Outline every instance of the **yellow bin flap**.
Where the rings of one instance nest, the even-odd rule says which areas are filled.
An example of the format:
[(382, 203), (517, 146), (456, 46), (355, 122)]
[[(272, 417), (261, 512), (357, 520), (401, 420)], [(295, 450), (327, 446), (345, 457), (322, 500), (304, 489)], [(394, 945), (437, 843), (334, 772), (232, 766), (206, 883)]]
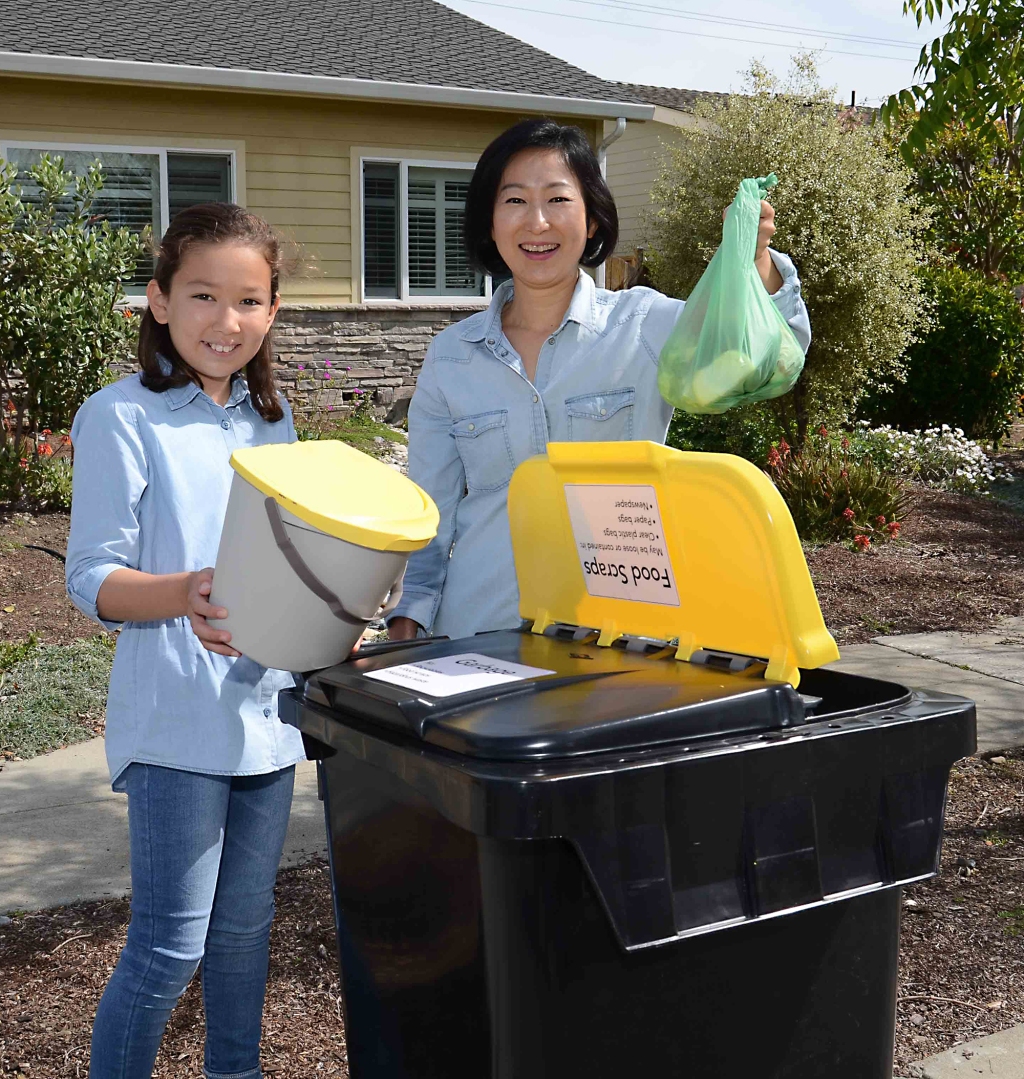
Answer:
[(358, 545), (382, 551), (406, 552), (424, 547), (436, 534), (440, 516), (434, 502), (423, 490), (393, 468), (335, 439), (259, 446), (236, 450), (229, 461), (236, 472), (265, 495), (273, 498), (281, 507), (323, 532)]
[(520, 593), (520, 614), (540, 633), (555, 622), (600, 629), (602, 646), (623, 635), (678, 640), (677, 658), (687, 660), (700, 648), (766, 658), (766, 677), (798, 685), (799, 667), (814, 668), (839, 658), (837, 646), (826, 628), (795, 527), (786, 504), (768, 477), (751, 463), (733, 455), (676, 451), (653, 442), (549, 443), (547, 455), (530, 458), (516, 469), (509, 490), (509, 515)]

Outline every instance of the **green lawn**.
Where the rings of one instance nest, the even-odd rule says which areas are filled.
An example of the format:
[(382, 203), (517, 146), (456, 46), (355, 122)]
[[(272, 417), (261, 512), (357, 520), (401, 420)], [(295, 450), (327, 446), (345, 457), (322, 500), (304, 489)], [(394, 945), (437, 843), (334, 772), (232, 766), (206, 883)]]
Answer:
[(93, 737), (92, 726), (103, 717), (110, 672), (114, 653), (112, 636), (104, 634), (78, 640), (69, 645), (38, 644), (33, 641), (0, 645), (0, 757), (23, 759)]

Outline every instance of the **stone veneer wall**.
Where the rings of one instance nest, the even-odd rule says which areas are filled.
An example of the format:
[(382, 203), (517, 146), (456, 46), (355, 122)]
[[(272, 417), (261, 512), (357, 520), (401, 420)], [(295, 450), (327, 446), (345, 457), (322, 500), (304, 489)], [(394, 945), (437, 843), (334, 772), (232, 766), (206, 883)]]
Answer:
[(326, 308), (300, 305), (284, 305), (277, 318), (274, 334), (278, 381), (297, 414), (304, 414), (327, 409), (345, 409), (369, 397), (375, 413), (397, 423), (405, 416), (419, 369), (434, 334), (480, 309), (476, 306), (463, 305), (425, 306), (363, 305)]

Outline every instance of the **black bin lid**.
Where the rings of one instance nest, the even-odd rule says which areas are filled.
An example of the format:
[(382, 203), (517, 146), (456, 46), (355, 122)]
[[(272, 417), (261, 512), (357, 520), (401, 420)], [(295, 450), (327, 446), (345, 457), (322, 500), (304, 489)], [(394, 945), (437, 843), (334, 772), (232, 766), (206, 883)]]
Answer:
[[(671, 647), (650, 655), (511, 629), (460, 640), (415, 641), (364, 650), (347, 662), (311, 676), (306, 697), (334, 709), (338, 721), (356, 720), (410, 734), (430, 745), (471, 757), (513, 761), (539, 760), (627, 750), (747, 732), (769, 731), (804, 723), (808, 717), (804, 698), (788, 684), (764, 680), (762, 664), (737, 673), (675, 660)], [(448, 695), (459, 679), (443, 672), (464, 668), (469, 682), (480, 673), (502, 676), (510, 663), (536, 669), (533, 675)], [(884, 682), (885, 690), (871, 696), (898, 700), (907, 691)]]

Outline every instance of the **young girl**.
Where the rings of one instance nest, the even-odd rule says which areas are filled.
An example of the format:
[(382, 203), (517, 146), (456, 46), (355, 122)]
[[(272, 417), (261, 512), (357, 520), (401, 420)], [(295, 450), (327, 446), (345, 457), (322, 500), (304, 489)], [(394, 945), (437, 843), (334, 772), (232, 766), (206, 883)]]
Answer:
[(299, 732), (277, 721), (277, 692), (294, 684), (289, 673), (262, 668), (230, 647), (230, 634), (207, 624), (227, 613), (207, 602), (232, 473), (228, 457), (239, 447), (296, 440), (288, 405), (275, 389), (269, 332), (278, 308), (279, 247), (267, 223), (234, 205), (208, 203), (177, 214), (161, 242), (139, 338), (140, 373), (102, 389), (84, 404), (74, 422), (75, 472), (66, 586), (75, 605), (109, 629), (121, 627), (107, 706), (106, 749), (113, 787), (128, 794), (132, 889), (131, 920), (124, 949), (99, 1005), (92, 1036), (90, 1079), (149, 1078), (169, 1014), (201, 962), (206, 1029), (204, 1073), (209, 1079), (260, 1077), (259, 1049), (275, 879), (289, 817), (295, 763), (304, 756)]

